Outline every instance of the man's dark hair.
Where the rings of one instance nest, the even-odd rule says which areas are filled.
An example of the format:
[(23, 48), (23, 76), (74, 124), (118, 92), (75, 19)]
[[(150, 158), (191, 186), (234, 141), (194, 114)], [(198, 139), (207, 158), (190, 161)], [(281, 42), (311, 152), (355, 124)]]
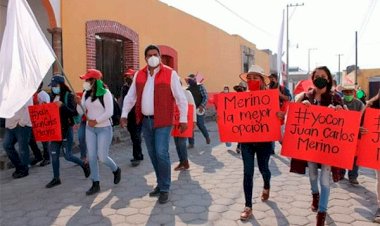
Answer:
[(278, 80), (278, 75), (275, 73), (271, 73), (270, 76), (271, 77), (276, 78), (274, 79)]
[(159, 47), (155, 45), (148, 45), (145, 50), (144, 53), (145, 57), (146, 57), (149, 50), (157, 50), (159, 54), (160, 55), (161, 55), (160, 52)]

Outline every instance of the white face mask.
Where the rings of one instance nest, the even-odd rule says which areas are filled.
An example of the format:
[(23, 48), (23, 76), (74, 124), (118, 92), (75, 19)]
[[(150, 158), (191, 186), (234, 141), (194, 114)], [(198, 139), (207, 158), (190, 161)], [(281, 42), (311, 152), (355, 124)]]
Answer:
[(87, 91), (91, 90), (92, 86), (91, 83), (86, 81), (86, 82), (83, 83), (83, 89)]
[(148, 65), (153, 68), (154, 68), (158, 66), (160, 62), (160, 58), (156, 56), (151, 56), (148, 60)]

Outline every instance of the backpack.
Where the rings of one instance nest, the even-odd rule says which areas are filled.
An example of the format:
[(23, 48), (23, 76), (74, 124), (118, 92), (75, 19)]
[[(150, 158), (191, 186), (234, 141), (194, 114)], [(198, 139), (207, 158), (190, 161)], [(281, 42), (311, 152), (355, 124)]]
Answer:
[[(115, 98), (111, 98), (113, 99), (113, 114), (111, 118), (111, 122), (112, 126), (116, 126), (120, 124), (121, 112), (121, 110), (118, 103), (117, 102)], [(103, 107), (105, 108), (103, 96), (98, 96), (99, 100)]]
[[(73, 117), (74, 124), (80, 124), (82, 120), (82, 118), (79, 114)], [(68, 98), (69, 92), (66, 92), (65, 95), (64, 100), (64, 102), (67, 106), (68, 102)]]

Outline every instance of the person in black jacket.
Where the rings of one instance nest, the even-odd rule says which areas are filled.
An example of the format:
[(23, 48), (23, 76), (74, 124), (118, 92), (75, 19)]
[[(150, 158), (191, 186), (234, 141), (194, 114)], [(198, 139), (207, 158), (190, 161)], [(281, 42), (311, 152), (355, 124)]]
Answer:
[[(138, 125), (136, 121), (135, 107), (134, 106), (130, 112), (129, 111), (128, 117), (128, 121), (127, 128), (130, 134), (131, 139), (133, 144), (133, 158), (130, 160), (132, 164), (132, 166), (138, 166), (143, 159), (143, 157), (141, 145), (141, 125)], [(124, 84), (121, 91), (122, 97), (121, 95), (121, 100), (119, 101), (121, 109), (122, 109), (123, 101), (129, 90), (132, 83), (133, 77), (135, 73), (136, 72), (132, 69), (128, 69), (124, 74), (125, 83)]]
[(84, 172), (86, 179), (90, 174), (90, 170), (88, 164), (86, 164), (80, 159), (73, 155), (72, 156), (73, 134), (73, 129), (74, 121), (73, 117), (78, 115), (76, 108), (76, 103), (73, 95), (70, 90), (65, 83), (64, 77), (59, 75), (54, 75), (49, 86), (51, 86), (52, 92), (51, 100), (59, 107), (60, 118), (61, 122), (62, 141), (55, 141), (51, 142), (50, 147), (51, 156), (52, 160), (52, 164), (54, 177), (46, 186), (46, 188), (50, 188), (61, 184), (60, 176), (59, 171), (59, 161), (60, 151), (63, 146), (64, 152), (64, 156), (66, 160), (77, 164), (81, 166)]

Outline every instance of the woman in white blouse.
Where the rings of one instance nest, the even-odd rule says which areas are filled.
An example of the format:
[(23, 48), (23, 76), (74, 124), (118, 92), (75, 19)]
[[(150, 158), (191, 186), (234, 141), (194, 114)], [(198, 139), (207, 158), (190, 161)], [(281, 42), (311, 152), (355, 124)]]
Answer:
[(110, 118), (113, 116), (113, 98), (111, 93), (104, 85), (101, 79), (102, 73), (95, 69), (89, 69), (87, 73), (81, 76), (80, 78), (85, 81), (83, 85), (84, 90), (86, 90), (82, 97), (81, 104), (86, 113), (87, 120), (86, 133), (86, 142), (88, 153), (89, 163), (91, 171), (91, 178), (93, 182), (92, 186), (86, 193), (86, 195), (91, 195), (100, 191), (99, 180), (100, 182), (99, 175), (98, 160), (102, 162), (111, 169), (114, 175), (114, 184), (119, 184), (121, 177), (121, 170), (109, 156), (109, 148), (112, 142), (113, 132)]

